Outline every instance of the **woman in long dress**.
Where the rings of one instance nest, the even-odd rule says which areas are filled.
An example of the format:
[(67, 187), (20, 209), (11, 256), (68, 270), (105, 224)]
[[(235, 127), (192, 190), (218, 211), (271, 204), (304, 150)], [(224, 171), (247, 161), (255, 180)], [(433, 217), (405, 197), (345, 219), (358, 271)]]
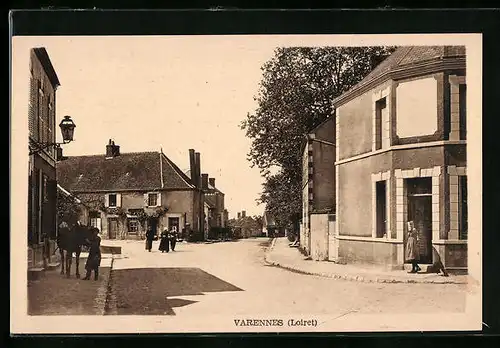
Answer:
[(98, 234), (99, 234), (99, 229), (95, 228), (91, 228), (91, 233), (90, 240), (85, 241), (89, 246), (89, 252), (85, 267), (86, 271), (86, 275), (84, 280), (89, 280), (92, 271), (94, 271), (94, 280), (98, 281), (99, 273), (99, 268), (101, 261), (101, 256), (100, 245), (101, 239)]
[(408, 273), (416, 273), (422, 269), (419, 266), (417, 261), (418, 255), (418, 244), (417, 231), (414, 226), (413, 221), (408, 221), (408, 237), (406, 245), (406, 257), (407, 261), (411, 262), (412, 266), (412, 270)]
[(169, 235), (167, 229), (163, 230), (160, 236), (160, 242), (159, 249), (162, 253), (165, 252), (169, 253)]

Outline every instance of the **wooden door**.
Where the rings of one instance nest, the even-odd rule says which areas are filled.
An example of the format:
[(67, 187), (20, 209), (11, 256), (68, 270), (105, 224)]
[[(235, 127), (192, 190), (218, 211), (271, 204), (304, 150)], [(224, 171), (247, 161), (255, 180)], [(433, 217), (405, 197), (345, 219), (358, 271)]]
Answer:
[(108, 235), (109, 239), (116, 239), (117, 233), (118, 235), (118, 220), (115, 218), (109, 218), (108, 221)]

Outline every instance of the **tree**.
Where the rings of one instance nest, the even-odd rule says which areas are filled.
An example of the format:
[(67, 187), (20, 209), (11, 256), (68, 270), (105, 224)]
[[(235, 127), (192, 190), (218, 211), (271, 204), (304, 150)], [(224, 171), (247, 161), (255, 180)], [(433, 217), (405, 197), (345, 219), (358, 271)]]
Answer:
[(75, 197), (67, 195), (58, 190), (57, 195), (57, 209), (58, 217), (59, 221), (65, 221), (71, 225), (75, 223), (79, 218), (81, 209), (77, 202), (75, 201)]
[[(276, 49), (272, 58), (261, 67), (263, 74), (258, 95), (254, 97), (259, 107), (252, 113), (248, 113), (246, 119), (241, 123), (241, 127), (252, 141), (251, 147), (247, 157), (253, 167), (257, 166), (265, 178), (262, 194), (258, 199), (275, 218), (278, 225), (296, 228), (301, 215), (302, 204), (301, 200), (302, 164), (301, 144), (306, 134), (334, 113), (332, 100), (347, 91), (360, 81), (392, 52), (396, 47), (292, 47)], [(278, 169), (273, 174), (273, 168)]]

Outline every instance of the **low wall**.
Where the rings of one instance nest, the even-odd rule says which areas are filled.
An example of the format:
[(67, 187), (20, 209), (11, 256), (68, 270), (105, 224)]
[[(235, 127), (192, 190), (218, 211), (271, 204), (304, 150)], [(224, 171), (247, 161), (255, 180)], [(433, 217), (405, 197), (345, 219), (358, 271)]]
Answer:
[[(338, 239), (338, 251), (340, 259), (348, 263), (363, 263), (383, 266), (389, 268), (402, 268), (403, 265), (398, 263), (398, 248), (398, 244), (394, 243), (358, 240)], [(403, 244), (400, 244), (399, 248), (401, 248)]]
[(329, 251), (328, 253), (329, 245), (329, 229), (328, 214), (310, 214), (311, 228), (311, 242), (310, 251), (312, 260), (321, 261), (328, 260), (329, 256)]

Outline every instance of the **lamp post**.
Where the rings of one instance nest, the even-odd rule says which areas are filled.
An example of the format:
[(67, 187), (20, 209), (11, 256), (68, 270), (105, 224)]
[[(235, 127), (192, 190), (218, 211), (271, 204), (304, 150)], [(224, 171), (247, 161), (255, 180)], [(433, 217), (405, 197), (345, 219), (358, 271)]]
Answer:
[(64, 119), (60, 122), (59, 127), (60, 127), (63, 139), (63, 142), (60, 143), (56, 142), (55, 143), (49, 142), (46, 143), (40, 142), (31, 141), (29, 155), (33, 155), (38, 153), (43, 150), (52, 146), (59, 147), (60, 145), (67, 144), (73, 141), (74, 130), (76, 126), (70, 116), (64, 116)]

